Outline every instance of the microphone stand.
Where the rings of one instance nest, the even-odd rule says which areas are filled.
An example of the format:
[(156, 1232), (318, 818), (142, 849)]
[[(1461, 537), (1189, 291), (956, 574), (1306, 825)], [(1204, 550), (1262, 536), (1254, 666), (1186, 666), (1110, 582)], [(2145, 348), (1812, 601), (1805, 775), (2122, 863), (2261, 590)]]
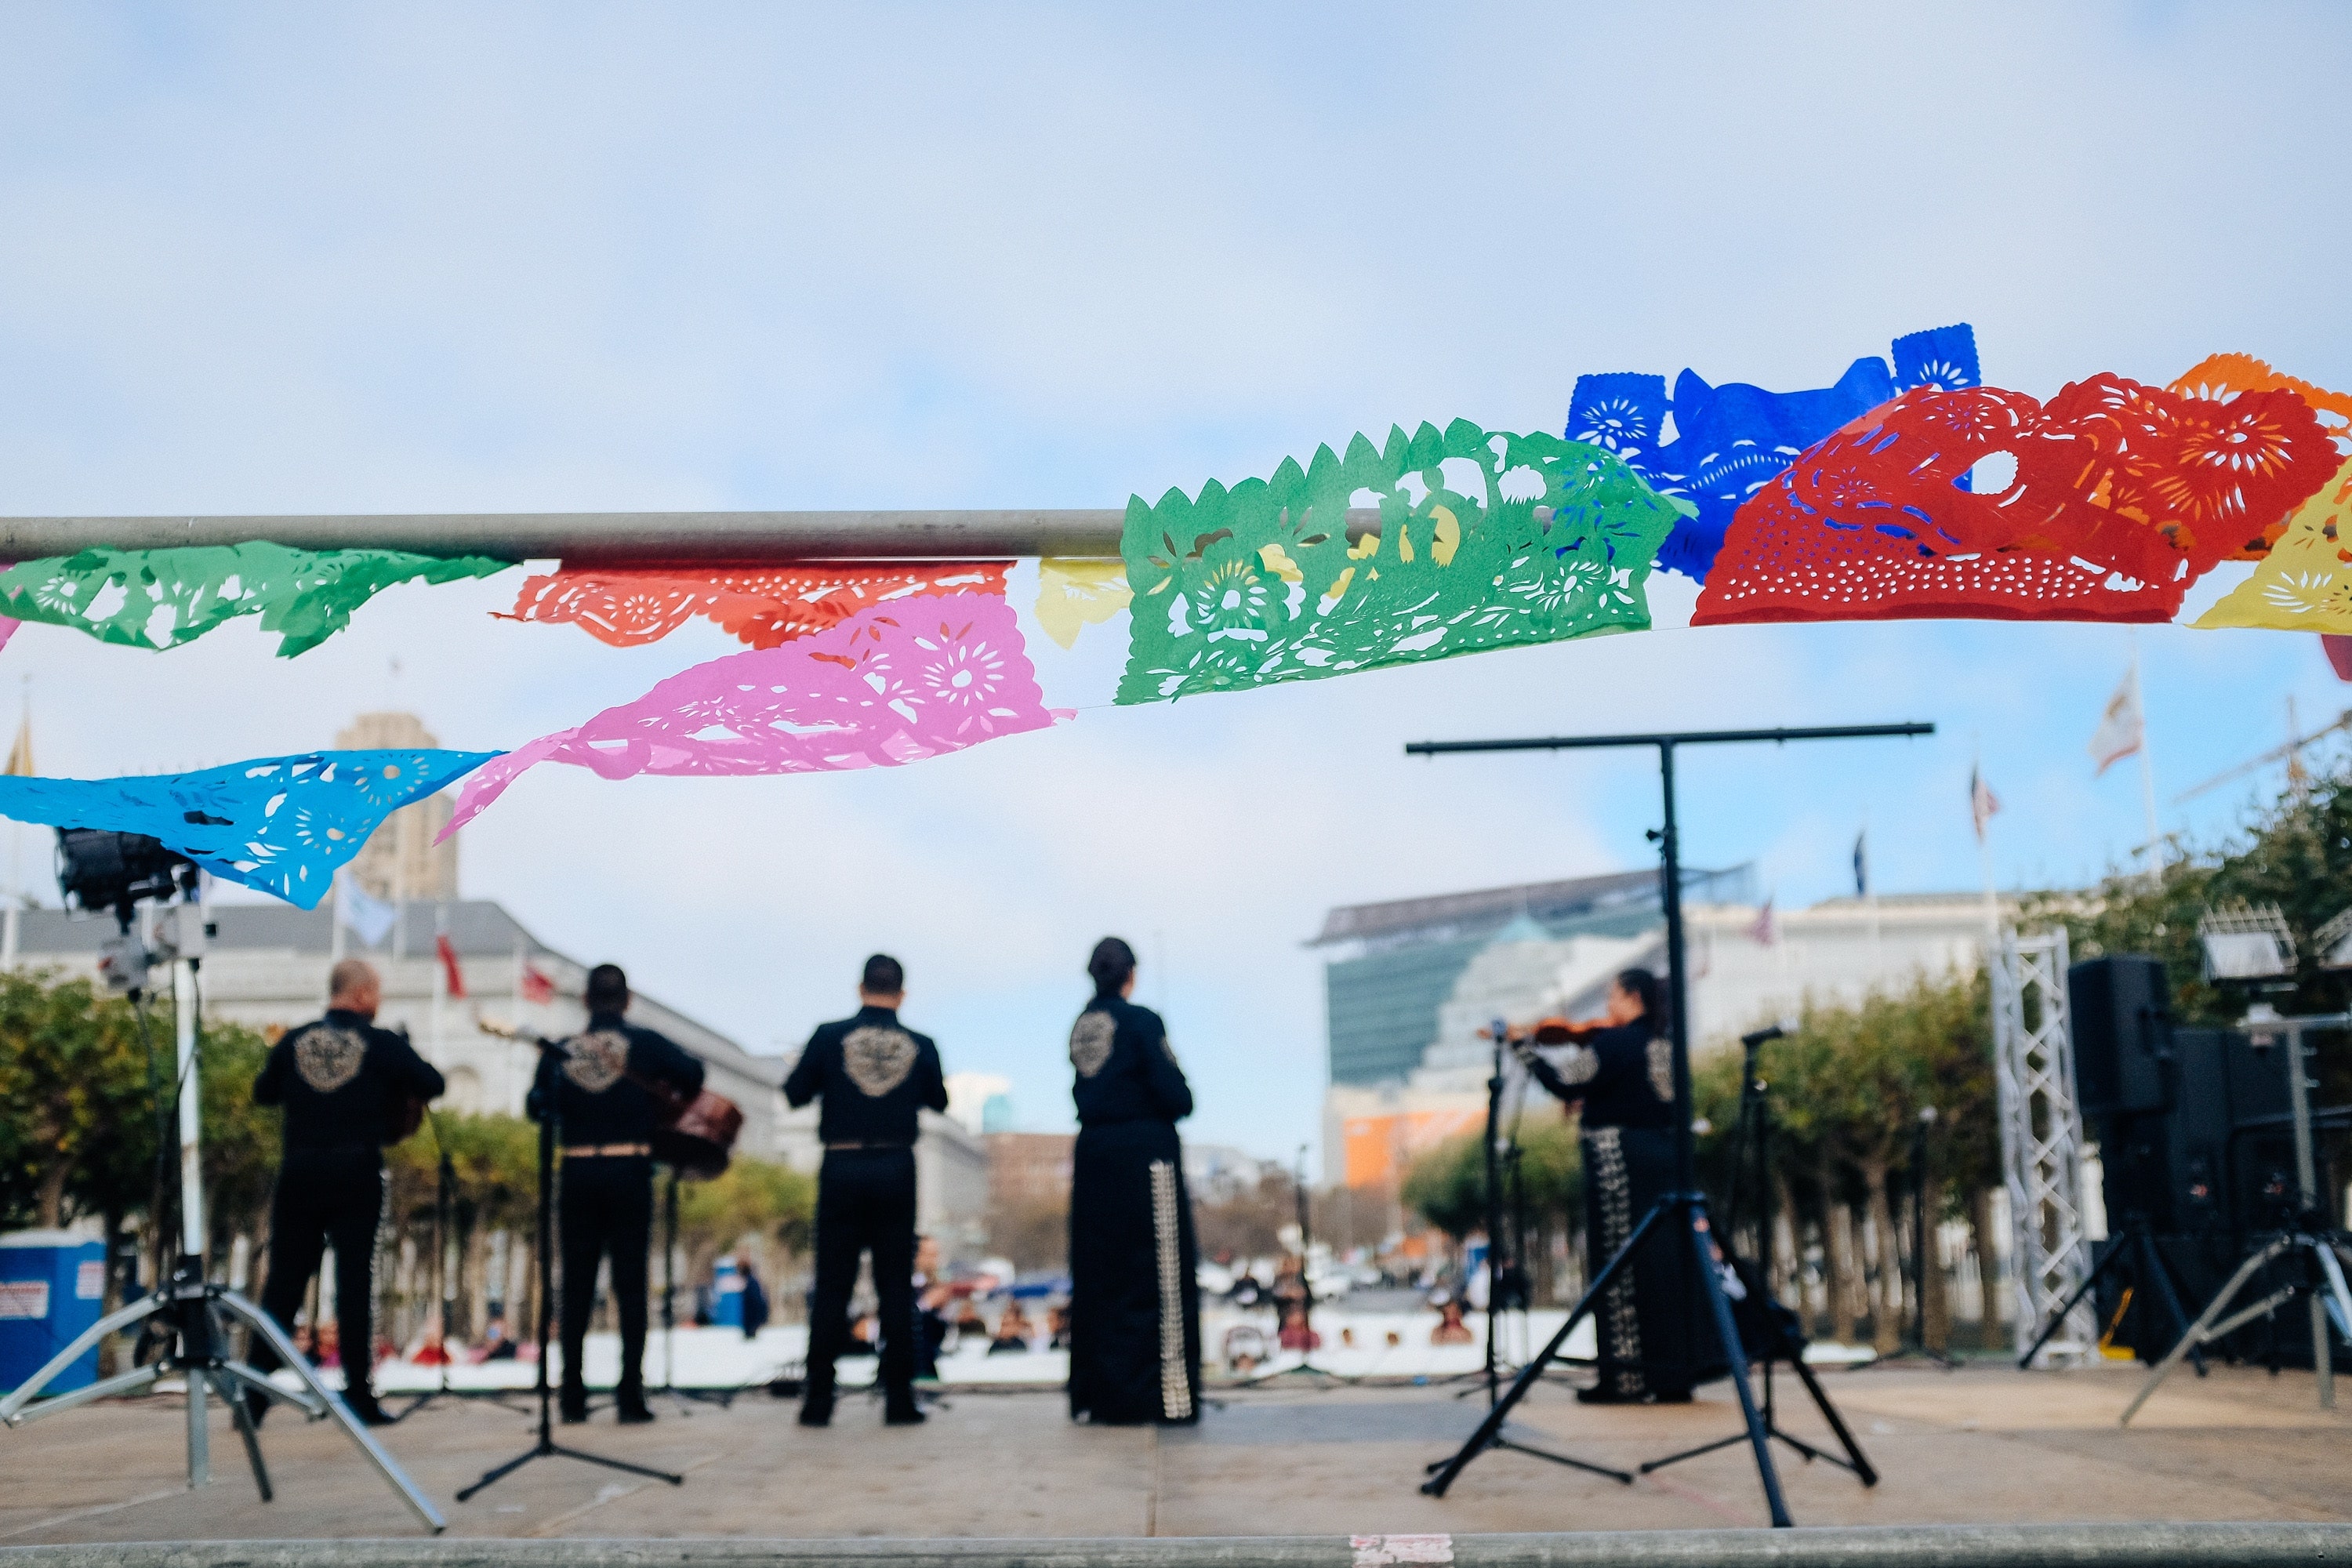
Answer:
[(441, 1363), (438, 1385), (418, 1394), (387, 1424), (402, 1422), (438, 1398), (455, 1396), (449, 1375), (453, 1357), (450, 1349), (450, 1335), (456, 1304), (453, 1274), (448, 1266), (456, 1180), (453, 1164), (436, 1115), (428, 1108), (425, 1114), (435, 1139), (437, 1155), (433, 1236), (434, 1255), (433, 1268), (440, 1307)]
[(537, 1373), (535, 1389), (539, 1408), (537, 1441), (531, 1448), (484, 1473), (474, 1484), (454, 1494), (457, 1501), (464, 1502), (534, 1459), (550, 1457), (570, 1458), (682, 1486), (684, 1476), (562, 1446), (553, 1442), (551, 1411), (553, 1393), (548, 1373), (554, 1294), (554, 1231), (552, 1205), (560, 1101), (555, 1079), (559, 1062), (570, 1054), (562, 1043), (517, 1035), (541, 1052), (533, 1097), (538, 1102), (539, 1126), (536, 1229), (538, 1244)]

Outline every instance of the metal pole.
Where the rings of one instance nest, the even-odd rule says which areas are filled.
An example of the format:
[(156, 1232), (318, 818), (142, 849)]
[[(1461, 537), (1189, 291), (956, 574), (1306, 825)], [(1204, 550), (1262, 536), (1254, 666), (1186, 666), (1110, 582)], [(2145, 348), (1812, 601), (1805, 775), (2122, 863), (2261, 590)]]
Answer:
[[(1126, 517), (1124, 509), (984, 510), (799, 510), (795, 511), (79, 517), (0, 517), (0, 559), (22, 560), (68, 554), (97, 545), (138, 549), (226, 545), (260, 540), (304, 549), (390, 548), (438, 555), (479, 554), (518, 561), (560, 557), (572, 563), (759, 562), (783, 559), (999, 558), (1025, 556), (1118, 557)], [(1350, 536), (1380, 531), (1378, 510), (1354, 508), (1346, 516)]]
[[(175, 1274), (184, 1286), (201, 1287), (205, 1278), (207, 1252), (201, 1161), (201, 1116), (195, 960), (184, 958), (173, 963), (182, 1220), (181, 1261)], [(191, 1489), (209, 1484), (208, 1436), (205, 1378), (193, 1364), (184, 1373), (187, 1468)], [(197, 1310), (190, 1310), (191, 1321), (209, 1323)], [(195, 1348), (183, 1343), (183, 1353), (193, 1357)]]
[[(2313, 1138), (2309, 1118), (2308, 1085), (2305, 1069), (2304, 1024), (2298, 1023), (2287, 1029), (2282, 1043), (2290, 1095), (2297, 1178), (2298, 1229), (2315, 1230), (2318, 1223)], [(2315, 1289), (2309, 1293), (2307, 1303), (2318, 1404), (2324, 1409), (2332, 1409), (2336, 1402), (2325, 1289)]]

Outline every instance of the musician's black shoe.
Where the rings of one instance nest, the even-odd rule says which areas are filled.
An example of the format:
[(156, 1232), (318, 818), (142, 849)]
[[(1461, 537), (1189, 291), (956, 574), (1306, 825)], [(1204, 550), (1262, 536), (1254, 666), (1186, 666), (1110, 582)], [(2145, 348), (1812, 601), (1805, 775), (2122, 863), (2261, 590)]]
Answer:
[(563, 1425), (583, 1424), (588, 1419), (588, 1401), (584, 1385), (577, 1386), (567, 1385), (561, 1390), (559, 1396), (559, 1418)]
[(1575, 1396), (1579, 1403), (1588, 1405), (1641, 1404), (1641, 1397), (1620, 1393), (1604, 1384), (1578, 1391)]
[(260, 1427), (272, 1402), (265, 1395), (257, 1391), (247, 1390), (243, 1396), (248, 1422), (257, 1430)]
[(1686, 1405), (1693, 1402), (1693, 1395), (1690, 1390), (1660, 1391), (1653, 1396), (1653, 1403), (1660, 1405)]
[(615, 1398), (616, 1420), (621, 1425), (635, 1425), (650, 1424), (657, 1418), (648, 1406), (641, 1392), (635, 1393), (622, 1392)]
[(364, 1389), (354, 1391), (347, 1390), (343, 1395), (344, 1402), (353, 1415), (363, 1426), (383, 1426), (392, 1425), (394, 1419), (383, 1411), (371, 1390)]
[(910, 1401), (903, 1405), (892, 1404), (886, 1408), (885, 1421), (887, 1426), (914, 1426), (925, 1423), (928, 1417), (924, 1412)]
[(804, 1401), (798, 1416), (798, 1425), (809, 1427), (829, 1427), (835, 1401), (829, 1396), (821, 1399), (812, 1396)]

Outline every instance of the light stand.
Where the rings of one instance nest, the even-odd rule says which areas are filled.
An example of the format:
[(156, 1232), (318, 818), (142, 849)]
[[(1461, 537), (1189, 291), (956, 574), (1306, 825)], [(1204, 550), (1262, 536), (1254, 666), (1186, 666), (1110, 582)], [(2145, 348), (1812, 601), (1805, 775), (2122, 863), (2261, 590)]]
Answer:
[(1718, 1271), (1706, 1199), (1696, 1182), (1692, 1131), (1686, 970), (1675, 779), (1675, 752), (1680, 745), (1907, 736), (1934, 733), (1931, 723), (1641, 734), (1408, 744), (1407, 754), (1654, 747), (1659, 757), (1663, 825), (1654, 836), (1661, 850), (1661, 889), (1668, 948), (1670, 1026), (1675, 1095), (1675, 1191), (1665, 1194), (1636, 1223), (1625, 1242), (1593, 1279), (1553, 1340), (1525, 1367), (1472, 1437), (1420, 1489), (1438, 1497), (1478, 1454), (1494, 1446), (1511, 1409), (1529, 1391), (1617, 1273), (1625, 1268), (1653, 1226), (1661, 1224), (1684, 1234), (1691, 1247), (1709, 1317), (1726, 1357), (1773, 1527), (1792, 1525), (1770, 1454), (1769, 1436), (1748, 1382), (1745, 1356)]
[(1948, 1372), (1957, 1370), (1960, 1363), (1952, 1354), (1928, 1347), (1927, 1337), (1926, 1301), (1929, 1263), (1928, 1243), (1930, 1228), (1927, 1213), (1928, 1133), (1939, 1117), (1937, 1107), (1922, 1107), (1914, 1122), (1911, 1155), (1914, 1207), (1913, 1270), (1914, 1304), (1910, 1342), (1870, 1363), (1873, 1367), (1888, 1365), (1915, 1356), (1933, 1362)]
[[(554, 1300), (554, 1223), (555, 1152), (560, 1118), (560, 1096), (554, 1080), (559, 1062), (570, 1055), (562, 1043), (517, 1035), (541, 1053), (533, 1095), (539, 1109), (536, 1223), (538, 1259), (537, 1368), (535, 1389), (539, 1408), (537, 1440), (531, 1448), (484, 1473), (476, 1482), (454, 1495), (462, 1503), (534, 1459), (551, 1457), (574, 1459), (681, 1486), (684, 1476), (558, 1445), (553, 1441), (551, 1410), (553, 1394), (548, 1373)], [(593, 1289), (593, 1280), (583, 1282), (583, 1288)]]
[[(93, 1324), (0, 1403), (0, 1420), (14, 1426), (111, 1396), (143, 1392), (175, 1373), (184, 1380), (186, 1468), (191, 1490), (210, 1484), (207, 1394), (217, 1395), (229, 1409), (263, 1501), (275, 1496), (246, 1398), (251, 1393), (297, 1407), (312, 1418), (332, 1418), (422, 1521), (437, 1534), (446, 1522), (267, 1312), (205, 1276), (207, 1247), (203, 1200), (197, 984), (204, 932), (202, 906), (184, 903), (170, 910), (176, 921), (171, 947), (175, 1005), (182, 1246), (168, 1283), (160, 1279), (149, 1295)], [(166, 1338), (166, 1351), (158, 1360), (34, 1405), (46, 1385), (109, 1334), (154, 1320)], [(302, 1384), (298, 1392), (284, 1389), (229, 1352), (229, 1321), (241, 1322), (268, 1345)], [(130, 910), (118, 911), (127, 937)]]
[[(1777, 1026), (1741, 1037), (1745, 1055), (1741, 1106), (1731, 1167), (1733, 1183), (1726, 1203), (1726, 1224), (1736, 1235), (1743, 1175), (1751, 1153), (1758, 1189), (1758, 1256), (1759, 1279), (1769, 1279), (1764, 1261), (1771, 1257), (1775, 1216), (1770, 1176), (1769, 1085), (1758, 1071), (1760, 1047), (1786, 1032)], [(1801, 1355), (1801, 1344), (1787, 1345), (1787, 1359), (1847, 1454), (1842, 1460), (1790, 1435), (1777, 1426), (1773, 1366), (1783, 1347), (1775, 1338), (1759, 1355), (1763, 1423), (1770, 1435), (1798, 1452), (1809, 1463), (1820, 1459), (1855, 1474), (1866, 1488), (1876, 1485), (1878, 1477)], [(1745, 1441), (1744, 1431), (1663, 1458), (1642, 1463), (1643, 1475)], [(1769, 1332), (1769, 1308), (1760, 1303), (1759, 1316)]]
[[(2297, 1211), (2291, 1226), (2251, 1254), (2153, 1371), (2119, 1419), (2126, 1426), (2186, 1355), (2287, 1303), (2299, 1293), (2306, 1298), (2319, 1406), (2328, 1410), (2336, 1405), (2329, 1325), (2352, 1342), (2352, 1293), (2336, 1253), (2343, 1238), (2324, 1226), (2317, 1186), (2303, 1037), (2307, 1032), (2352, 1026), (2352, 1014), (2281, 1016), (2267, 1003), (2252, 1005), (2241, 1026), (2252, 1032), (2258, 1049), (2267, 1037), (2278, 1037), (2289, 1088), (2297, 1180)], [(2295, 1255), (2306, 1265), (2303, 1279), (2280, 1287), (2256, 1304), (2231, 1313), (2231, 1304), (2254, 1276), (2276, 1258)]]

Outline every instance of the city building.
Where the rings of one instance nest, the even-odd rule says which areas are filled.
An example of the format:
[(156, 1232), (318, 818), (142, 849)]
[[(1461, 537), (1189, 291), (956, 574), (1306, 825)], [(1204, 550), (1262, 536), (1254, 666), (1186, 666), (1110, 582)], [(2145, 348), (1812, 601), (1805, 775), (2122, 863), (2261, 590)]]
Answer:
[[(373, 897), (389, 901), (435, 901), (457, 898), (457, 835), (436, 843), (453, 815), (453, 801), (445, 791), (393, 812), (348, 865), (343, 874)], [(334, 738), (336, 749), (431, 750), (439, 744), (415, 714), (388, 711), (360, 714)]]
[[(1324, 1139), (1326, 1184), (1392, 1189), (1413, 1158), (1430, 1147), (1483, 1124), (1495, 1058), (1490, 1023), (1522, 1024), (1551, 1013), (1582, 1018), (1597, 1015), (1611, 977), (1626, 967), (1666, 968), (1658, 877), (1643, 871), (1332, 910), (1313, 945), (1335, 950), (1326, 967), (1329, 1060)], [(1835, 899), (1782, 914), (1754, 902), (1750, 868), (1685, 872), (1685, 952), (1693, 1048), (1704, 1054), (1762, 1022), (1794, 1013), (1808, 998), (1845, 1003), (1925, 973), (1972, 969), (1979, 963), (1989, 914), (1980, 896), (1928, 894)]]

